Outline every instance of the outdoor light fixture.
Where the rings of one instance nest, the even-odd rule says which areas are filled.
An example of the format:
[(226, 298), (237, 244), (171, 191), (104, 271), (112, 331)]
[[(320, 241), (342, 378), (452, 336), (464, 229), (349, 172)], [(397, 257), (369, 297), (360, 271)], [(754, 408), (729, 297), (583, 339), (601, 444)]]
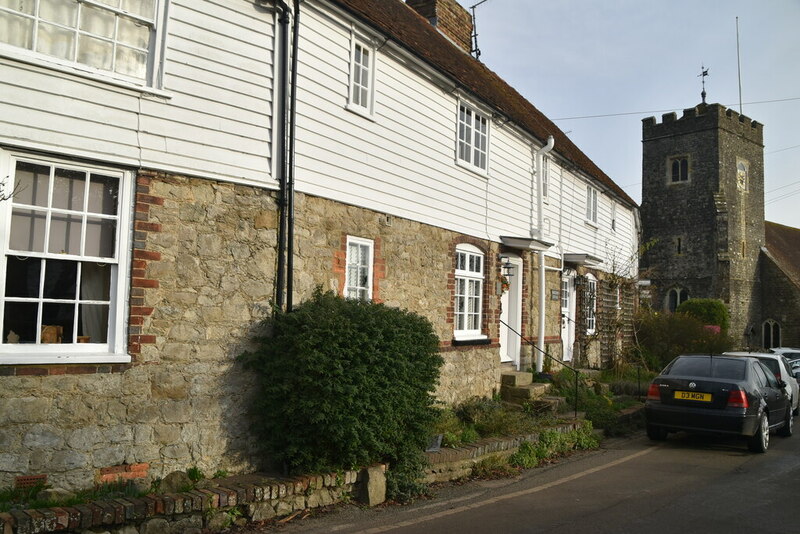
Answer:
[(514, 276), (514, 272), (515, 266), (511, 263), (509, 258), (500, 256), (500, 260), (504, 261), (501, 266), (502, 275), (507, 278)]

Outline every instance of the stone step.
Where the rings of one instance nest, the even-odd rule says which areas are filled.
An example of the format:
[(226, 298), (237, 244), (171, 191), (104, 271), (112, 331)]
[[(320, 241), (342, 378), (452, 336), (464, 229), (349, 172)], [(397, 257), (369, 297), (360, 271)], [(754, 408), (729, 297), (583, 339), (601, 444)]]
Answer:
[(563, 397), (545, 395), (538, 399), (533, 400), (529, 403), (531, 410), (535, 413), (540, 415), (551, 414), (556, 414), (564, 410), (566, 399)]
[(529, 385), (533, 382), (533, 373), (520, 371), (506, 371), (501, 374), (501, 385), (506, 386), (519, 387)]
[(552, 386), (548, 383), (536, 383), (523, 386), (515, 386), (501, 385), (501, 397), (504, 401), (517, 404), (521, 404), (541, 397), (547, 394), (550, 390)]

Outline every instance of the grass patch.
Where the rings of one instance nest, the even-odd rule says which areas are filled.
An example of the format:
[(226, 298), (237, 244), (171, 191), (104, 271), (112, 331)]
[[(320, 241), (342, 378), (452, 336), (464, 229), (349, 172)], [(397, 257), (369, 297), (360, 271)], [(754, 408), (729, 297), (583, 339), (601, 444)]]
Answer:
[(142, 489), (130, 481), (120, 481), (122, 482), (106, 483), (97, 485), (92, 488), (76, 492), (73, 497), (62, 499), (45, 499), (38, 496), (42, 491), (50, 486), (40, 485), (28, 488), (0, 490), (0, 512), (7, 512), (13, 509), (34, 509), (54, 507), (72, 506), (100, 500), (105, 500), (117, 498), (136, 498), (144, 496), (150, 493), (152, 488)]

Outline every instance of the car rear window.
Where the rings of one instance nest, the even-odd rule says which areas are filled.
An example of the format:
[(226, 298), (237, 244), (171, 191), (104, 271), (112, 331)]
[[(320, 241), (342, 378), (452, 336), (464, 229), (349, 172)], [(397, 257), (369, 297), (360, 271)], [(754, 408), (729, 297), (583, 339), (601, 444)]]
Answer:
[(721, 378), (735, 380), (743, 380), (745, 377), (747, 360), (742, 359), (722, 358), (696, 358), (688, 357), (676, 359), (664, 374), (716, 378)]
[(765, 366), (769, 368), (772, 373), (776, 376), (780, 376), (780, 370), (778, 361), (774, 359), (764, 358), (758, 358)]

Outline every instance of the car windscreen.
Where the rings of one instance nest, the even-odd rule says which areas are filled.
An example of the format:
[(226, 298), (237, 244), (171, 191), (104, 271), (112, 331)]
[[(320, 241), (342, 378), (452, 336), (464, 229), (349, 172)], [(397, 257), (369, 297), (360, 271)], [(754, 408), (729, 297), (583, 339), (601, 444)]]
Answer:
[(699, 377), (720, 378), (735, 380), (743, 380), (745, 377), (747, 360), (743, 359), (721, 358), (698, 358), (686, 357), (676, 359), (664, 374)]

